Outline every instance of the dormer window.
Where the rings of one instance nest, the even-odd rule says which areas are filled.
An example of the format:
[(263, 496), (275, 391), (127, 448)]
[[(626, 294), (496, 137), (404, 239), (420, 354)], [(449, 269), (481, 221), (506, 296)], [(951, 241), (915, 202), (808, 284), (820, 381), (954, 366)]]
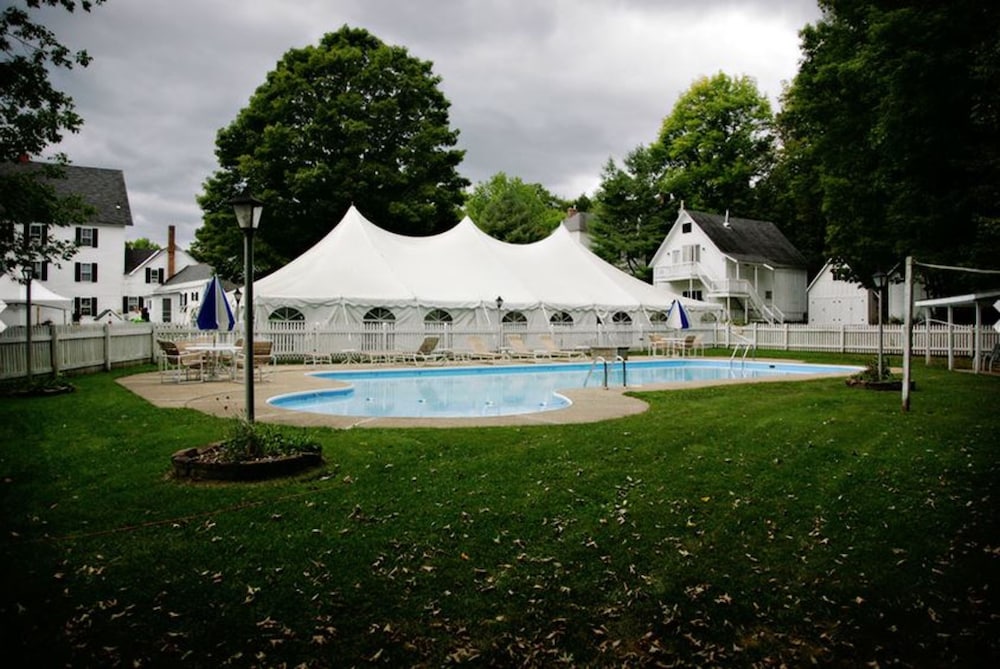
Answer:
[(692, 226), (691, 222), (684, 222), (683, 221), (681, 231), (682, 229), (682, 234), (686, 234), (691, 232), (692, 228)]

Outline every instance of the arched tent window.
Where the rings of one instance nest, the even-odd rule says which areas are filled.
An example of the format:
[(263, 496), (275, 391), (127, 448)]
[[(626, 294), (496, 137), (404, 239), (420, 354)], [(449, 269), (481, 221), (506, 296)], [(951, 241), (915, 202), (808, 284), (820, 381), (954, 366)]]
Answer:
[(297, 309), (290, 307), (279, 307), (270, 313), (267, 319), (271, 322), (305, 322), (305, 317), (303, 313)]
[(391, 310), (381, 307), (375, 307), (365, 314), (362, 321), (363, 330), (362, 351), (389, 351), (394, 349), (395, 344), (394, 333), (396, 318)]
[(451, 338), (452, 332), (451, 328), (453, 321), (453, 317), (448, 311), (441, 309), (433, 309), (424, 316), (424, 327), (425, 333), (439, 335), (439, 348), (451, 348), (452, 344)]
[(649, 317), (650, 323), (656, 326), (663, 326), (667, 321), (667, 313), (664, 311), (657, 311), (649, 313)]
[(549, 319), (550, 326), (571, 327), (574, 322), (573, 318), (568, 312), (563, 311), (552, 313)]
[(438, 324), (452, 324), (453, 319), (450, 313), (441, 309), (434, 309), (427, 313), (424, 319), (425, 325)]
[(507, 325), (520, 325), (526, 327), (527, 325), (527, 318), (521, 311), (509, 311), (502, 316), (502, 324)]
[(614, 313), (611, 320), (613, 324), (623, 326), (632, 325), (632, 319), (630, 315), (625, 312), (620, 311)]

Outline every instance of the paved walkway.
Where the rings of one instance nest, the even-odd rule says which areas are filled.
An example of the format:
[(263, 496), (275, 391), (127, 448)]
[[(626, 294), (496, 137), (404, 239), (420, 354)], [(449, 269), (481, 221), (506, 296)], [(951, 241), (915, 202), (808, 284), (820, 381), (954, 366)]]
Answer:
[[(309, 372), (336, 369), (359, 368), (375, 368), (370, 365), (330, 366), (278, 365), (266, 380), (255, 382), (255, 419), (264, 422), (306, 426), (320, 426), (340, 428), (361, 427), (428, 427), (546, 425), (596, 422), (644, 412), (648, 407), (645, 402), (625, 394), (628, 388), (585, 388), (562, 391), (573, 403), (565, 409), (514, 416), (455, 418), (381, 418), (325, 415), (275, 408), (266, 403), (268, 398), (278, 395), (315, 389), (329, 389), (342, 384), (309, 376)], [(167, 408), (189, 408), (224, 417), (241, 415), (245, 405), (245, 387), (242, 381), (219, 381), (176, 383), (170, 382), (162, 383), (158, 372), (123, 376), (118, 383), (156, 406)], [(754, 380), (733, 379), (702, 382), (671, 383), (653, 386), (643, 386), (642, 391), (753, 382), (788, 381), (790, 377), (766, 377)], [(793, 378), (799, 380), (818, 377), (804, 374)]]

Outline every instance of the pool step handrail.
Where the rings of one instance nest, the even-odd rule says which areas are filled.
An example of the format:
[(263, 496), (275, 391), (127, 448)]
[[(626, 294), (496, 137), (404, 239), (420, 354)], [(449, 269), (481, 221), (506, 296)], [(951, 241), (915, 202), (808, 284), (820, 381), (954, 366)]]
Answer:
[(589, 369), (583, 385), (586, 387), (593, 372), (599, 361), (604, 364), (605, 373), (604, 382), (604, 387), (607, 388), (607, 380), (606, 363), (605, 359), (601, 356), (595, 356)]
[[(624, 357), (620, 355), (616, 355), (615, 362), (621, 361), (622, 371), (622, 376), (623, 380), (622, 383), (623, 387), (627, 387), (627, 370), (626, 361)], [(607, 382), (604, 386), (607, 387)]]
[(755, 350), (755, 346), (753, 340), (741, 337), (739, 342), (738, 340), (734, 346), (733, 351), (730, 357), (730, 368), (732, 366), (736, 356), (739, 351), (741, 346), (743, 347), (743, 353), (741, 357), (741, 368), (744, 368), (747, 356), (752, 348)]

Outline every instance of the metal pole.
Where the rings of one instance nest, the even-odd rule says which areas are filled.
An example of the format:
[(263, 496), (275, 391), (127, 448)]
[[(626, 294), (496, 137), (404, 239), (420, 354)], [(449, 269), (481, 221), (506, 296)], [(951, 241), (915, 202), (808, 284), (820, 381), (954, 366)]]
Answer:
[(33, 365), (33, 361), (32, 350), (33, 346), (32, 337), (32, 324), (31, 311), (32, 307), (31, 292), (32, 275), (30, 271), (26, 273), (26, 372), (26, 382), (30, 385), (32, 379)]
[(253, 337), (254, 333), (253, 316), (254, 309), (253, 296), (253, 227), (244, 228), (245, 238), (244, 298), (245, 331), (244, 338), (245, 395), (246, 418), (248, 422), (254, 423), (254, 350)]
[(884, 287), (880, 284), (878, 292), (878, 307), (879, 311), (878, 318), (878, 342), (877, 353), (878, 375), (878, 380), (881, 381), (883, 376), (883, 295)]
[(901, 408), (903, 412), (908, 412), (910, 407), (911, 360), (912, 348), (913, 296), (913, 256), (907, 256), (905, 262), (904, 307), (903, 370)]

